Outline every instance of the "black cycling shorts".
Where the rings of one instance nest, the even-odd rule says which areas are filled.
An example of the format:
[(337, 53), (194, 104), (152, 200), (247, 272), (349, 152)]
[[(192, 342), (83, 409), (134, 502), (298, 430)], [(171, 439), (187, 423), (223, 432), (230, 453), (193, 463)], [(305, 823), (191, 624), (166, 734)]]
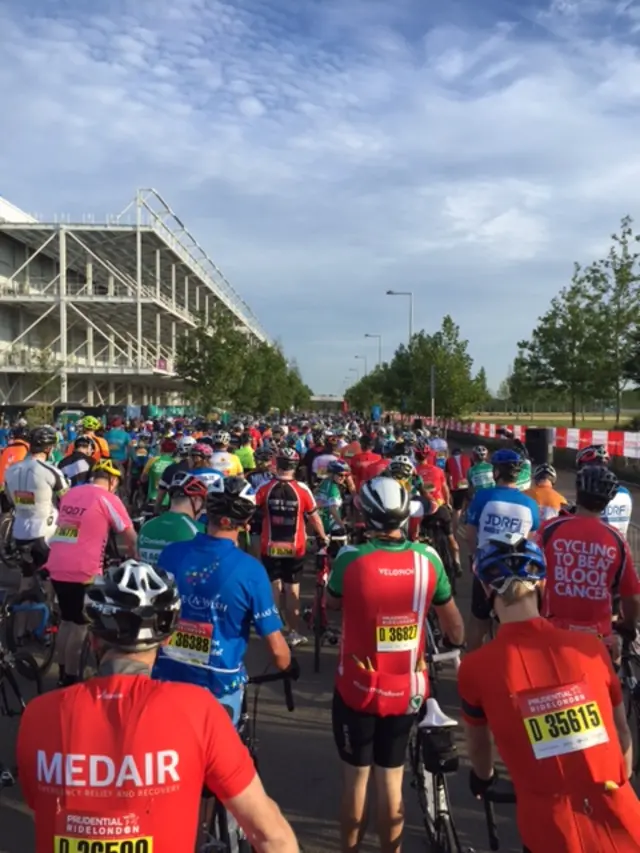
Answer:
[(474, 575), (472, 584), (471, 607), (471, 614), (476, 618), (483, 621), (490, 620), (493, 608), (492, 601), (487, 595), (479, 579)]
[(349, 708), (336, 689), (333, 696), (332, 715), (332, 723), (334, 739), (341, 760), (354, 767), (368, 767), (374, 764), (383, 768), (395, 768), (403, 766), (410, 733), (416, 719), (414, 714), (381, 717)]
[(452, 505), (453, 510), (457, 511), (461, 511), (463, 508), (468, 495), (468, 489), (459, 489), (451, 491)]
[(57, 581), (52, 579), (52, 584), (57, 597), (62, 621), (69, 622), (83, 626), (88, 623), (84, 616), (84, 604), (87, 585), (81, 583)]
[(267, 571), (270, 581), (281, 581), (288, 584), (295, 584), (300, 582), (297, 576), (302, 570), (304, 566), (304, 558), (278, 557), (271, 557), (263, 555), (261, 559), (264, 566)]
[(27, 578), (33, 577), (37, 570), (42, 568), (46, 565), (50, 552), (50, 548), (43, 536), (35, 539), (25, 540), (15, 540), (16, 547), (20, 549), (24, 549), (28, 547), (31, 555), (32, 563), (21, 563), (21, 573), (22, 577)]

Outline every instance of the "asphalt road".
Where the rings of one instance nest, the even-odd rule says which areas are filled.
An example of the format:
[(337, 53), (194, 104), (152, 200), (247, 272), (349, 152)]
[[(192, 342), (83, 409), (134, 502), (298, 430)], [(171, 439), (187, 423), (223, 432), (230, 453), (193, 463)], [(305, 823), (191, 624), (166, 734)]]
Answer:
[[(261, 687), (258, 722), (260, 768), (267, 790), (277, 801), (291, 822), (306, 853), (328, 853), (339, 850), (337, 820), (340, 789), (340, 767), (333, 743), (330, 718), (333, 677), (336, 661), (336, 649), (325, 648), (320, 675), (313, 674), (312, 647), (310, 643), (296, 652), (302, 666), (302, 676), (295, 688), (296, 709), (291, 715), (286, 710), (280, 685)], [(488, 849), (483, 809), (470, 795), (467, 785), (467, 765), (463, 743), (460, 739), (461, 767), (457, 775), (448, 778), (453, 812), (462, 843), (478, 853), (486, 853)], [(33, 850), (34, 836), (32, 819), (20, 797), (19, 788), (4, 793), (0, 807), (0, 853), (29, 853)], [(406, 820), (404, 853), (417, 853), (427, 850), (416, 797), (410, 786), (410, 775), (405, 775)], [(507, 853), (520, 853), (521, 848), (515, 826), (512, 807), (500, 806), (497, 810), (501, 849)], [(0, 761), (13, 764), (17, 720), (2, 718), (0, 722)], [(443, 671), (440, 693), (442, 708), (451, 716), (459, 715), (454, 673)], [(251, 672), (262, 672), (267, 661), (259, 641), (255, 640), (250, 651), (249, 666)], [(469, 611), (470, 581), (465, 576), (458, 597), (458, 603), (465, 617)], [(572, 497), (573, 478), (572, 474), (560, 473), (558, 488), (568, 497)], [(379, 849), (370, 831), (362, 849), (364, 853)], [(307, 571), (304, 583), (306, 595), (312, 595), (313, 573)], [(636, 496), (635, 522), (640, 524), (640, 502)], [(51, 689), (54, 679), (51, 675), (46, 688)]]

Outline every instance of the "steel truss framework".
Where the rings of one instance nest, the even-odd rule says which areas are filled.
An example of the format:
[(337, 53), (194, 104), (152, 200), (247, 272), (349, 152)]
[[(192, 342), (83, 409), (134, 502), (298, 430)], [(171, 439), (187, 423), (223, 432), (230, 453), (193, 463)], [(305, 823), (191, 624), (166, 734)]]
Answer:
[(17, 310), (20, 330), (10, 341), (0, 342), (0, 398), (4, 403), (37, 401), (47, 387), (49, 402), (99, 404), (178, 403), (182, 386), (174, 372), (177, 340), (195, 327), (199, 313), (207, 315), (217, 301), (227, 306), (250, 336), (262, 342), (269, 339), (248, 305), (244, 302), (157, 191), (144, 188), (124, 211), (104, 224), (82, 223), (0, 223), (0, 231), (25, 247), (25, 259), (8, 278), (0, 276), (0, 311)]

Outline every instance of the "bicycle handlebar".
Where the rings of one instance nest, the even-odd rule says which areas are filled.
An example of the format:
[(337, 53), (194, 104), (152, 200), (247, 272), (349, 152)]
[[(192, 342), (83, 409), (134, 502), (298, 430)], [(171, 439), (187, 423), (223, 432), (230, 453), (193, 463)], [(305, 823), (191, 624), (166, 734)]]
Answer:
[(289, 674), (285, 671), (280, 671), (275, 673), (271, 673), (249, 677), (248, 684), (256, 686), (272, 682), (282, 681), (283, 685), (286, 705), (289, 712), (293, 712), (295, 708), (292, 687), (292, 680)]
[(499, 850), (500, 844), (498, 835), (494, 809), (493, 807), (494, 803), (503, 804), (516, 804), (516, 796), (513, 790), (489, 788), (485, 791), (483, 799), (489, 844), (490, 849), (493, 851)]

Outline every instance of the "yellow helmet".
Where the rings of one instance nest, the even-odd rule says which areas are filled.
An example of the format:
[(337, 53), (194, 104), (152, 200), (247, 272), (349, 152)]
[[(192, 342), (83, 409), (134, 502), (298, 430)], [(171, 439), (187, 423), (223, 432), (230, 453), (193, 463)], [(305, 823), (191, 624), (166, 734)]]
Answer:
[(100, 429), (102, 425), (101, 421), (95, 417), (89, 415), (82, 418), (82, 426), (84, 430), (89, 431), (95, 431)]
[(121, 477), (121, 472), (113, 462), (109, 459), (102, 459), (96, 463), (92, 471), (92, 476), (94, 476), (98, 473), (102, 473), (111, 476)]

